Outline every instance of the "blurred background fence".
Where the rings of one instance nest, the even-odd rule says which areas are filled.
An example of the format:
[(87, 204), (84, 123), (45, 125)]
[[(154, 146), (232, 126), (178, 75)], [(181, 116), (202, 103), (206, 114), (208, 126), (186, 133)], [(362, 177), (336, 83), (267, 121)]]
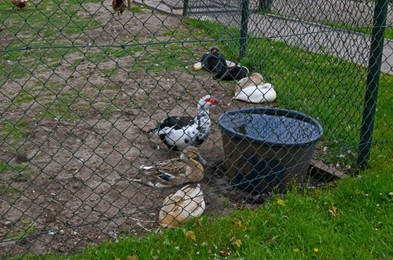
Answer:
[[(236, 188), (228, 172), (218, 119), (225, 111), (244, 108), (278, 108), (298, 111), (316, 119), (323, 126), (323, 137), (318, 141), (303, 187), (312, 188), (341, 177), (353, 175), (361, 168), (371, 164), (377, 157), (392, 154), (393, 128), (392, 93), (393, 73), (392, 32), (393, 14), (387, 0), (371, 2), (340, 0), (309, 1), (253, 0), (209, 1), (137, 0), (120, 16), (113, 9), (110, 1), (87, 0), (49, 1), (31, 0), (27, 6), (19, 9), (11, 0), (0, 2), (0, 58), (1, 117), (0, 125), (0, 256), (76, 251), (87, 246), (129, 235), (141, 235), (158, 227), (157, 217), (164, 198), (180, 187), (157, 189), (130, 180), (141, 174), (140, 165), (155, 163), (179, 155), (170, 153), (160, 141), (146, 132), (168, 115), (196, 115), (196, 106), (202, 96), (211, 95), (218, 103), (209, 111), (212, 122), (209, 137), (199, 148), (207, 162), (201, 186), (205, 196), (207, 215), (225, 215), (242, 205), (257, 206), (271, 195), (271, 191)], [(254, 104), (233, 99), (237, 81), (217, 81), (208, 71), (193, 71), (192, 66), (214, 45), (226, 58), (264, 76), (265, 82), (272, 83), (278, 98), (273, 102)], [(273, 176), (272, 182), (279, 186), (283, 179)], [(241, 155), (244, 147), (235, 149)]]

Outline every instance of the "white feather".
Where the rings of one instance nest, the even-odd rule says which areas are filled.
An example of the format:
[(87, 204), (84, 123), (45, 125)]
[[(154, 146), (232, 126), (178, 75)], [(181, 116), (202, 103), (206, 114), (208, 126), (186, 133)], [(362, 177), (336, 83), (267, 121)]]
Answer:
[(200, 184), (198, 184), (196, 188), (191, 188), (188, 184), (179, 190), (177, 192), (166, 197), (159, 213), (159, 222), (161, 226), (168, 227), (175, 227), (180, 223), (188, 219), (201, 216), (203, 214), (206, 207), (202, 190), (200, 188)]
[(139, 167), (141, 168), (139, 169), (149, 170), (153, 168), (153, 166), (147, 166), (143, 165)]
[(202, 63), (203, 62), (199, 62), (195, 63), (192, 67), (192, 70), (197, 71), (201, 70), (203, 66)]
[(226, 63), (228, 67), (234, 67), (238, 65), (240, 66), (241, 65), (234, 62), (227, 60), (226, 59)]
[(275, 91), (273, 86), (269, 83), (264, 83), (266, 84), (258, 85), (254, 85), (246, 87), (242, 89), (237, 93), (235, 93), (235, 95), (234, 99), (236, 99), (248, 102), (255, 103), (273, 102), (276, 99), (277, 95), (276, 91)]

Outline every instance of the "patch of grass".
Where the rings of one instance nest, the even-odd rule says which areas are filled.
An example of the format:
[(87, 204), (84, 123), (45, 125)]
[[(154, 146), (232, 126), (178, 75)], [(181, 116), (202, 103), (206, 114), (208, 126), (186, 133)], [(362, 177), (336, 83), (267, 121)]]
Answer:
[[(18, 189), (6, 184), (0, 184), (0, 195), (13, 194), (20, 193), (20, 189), (19, 191)], [(1, 168), (1, 164), (0, 166)]]
[[(28, 169), (28, 164), (26, 163), (21, 163), (14, 165), (9, 163), (1, 162), (0, 163), (0, 176), (2, 176), (9, 175), (12, 181), (21, 182), (30, 180), (33, 175)], [(3, 190), (5, 194), (6, 193), (14, 192), (18, 191), (10, 186), (6, 185), (4, 186), (7, 186), (7, 189)], [(0, 187), (2, 186), (1, 184)]]
[(37, 229), (36, 224), (32, 221), (28, 219), (23, 219), (21, 225), (22, 223), (23, 228), (21, 230), (7, 234), (7, 238), (10, 239), (14, 240), (18, 240), (22, 238), (26, 237), (30, 234), (33, 234)]
[(27, 50), (22, 49), (22, 50), (5, 51), (3, 56), (0, 56), (4, 65), (5, 66), (0, 67), (0, 78), (9, 79), (18, 79), (26, 77), (30, 78), (34, 78), (35, 74), (40, 70), (44, 69), (47, 71), (55, 71), (58, 67), (62, 59), (68, 54), (77, 52), (77, 50), (73, 48), (66, 48), (62, 49), (54, 48), (41, 48), (37, 49)]
[(5, 139), (7, 140), (11, 140), (16, 141), (26, 138), (31, 127), (28, 120), (23, 118), (18, 121), (14, 122), (9, 121), (1, 122), (0, 123), (0, 136)]
[(21, 164), (16, 168), (20, 168), (18, 170), (14, 172), (11, 176), (11, 179), (16, 182), (23, 182), (28, 181), (33, 177), (33, 173), (32, 172), (28, 170), (28, 165), (26, 164)]
[(11, 44), (6, 49), (44, 44), (54, 44), (63, 41), (68, 41), (67, 35), (78, 34), (87, 29), (96, 28), (100, 25), (96, 22), (92, 21), (90, 17), (78, 15), (78, 12), (83, 10), (82, 4), (92, 2), (101, 2), (99, 1), (77, 1), (79, 0), (67, 1), (56, 0), (48, 2), (31, 2), (31, 5), (26, 7), (22, 11), (17, 11), (10, 1), (0, 3), (0, 9), (3, 10), (0, 15), (0, 19), (4, 22), (4, 27), (10, 29), (2, 33), (11, 35), (11, 33), (23, 36), (31, 34), (32, 38), (24, 37), (15, 38)]
[[(370, 35), (372, 34), (372, 27), (359, 27), (354, 25), (348, 24), (337, 23), (329, 22), (325, 22), (327, 23), (322, 23), (324, 24), (335, 28), (348, 30), (365, 34)], [(384, 37), (388, 39), (393, 39), (393, 28), (386, 27), (385, 30)]]
[(150, 9), (148, 7), (144, 5), (140, 5), (132, 4), (131, 8), (129, 9), (133, 12), (138, 13), (143, 13), (148, 10)]
[(61, 93), (56, 94), (53, 98), (53, 100), (47, 102), (46, 107), (42, 108), (41, 112), (42, 118), (51, 118), (59, 120), (76, 120), (81, 118), (89, 109), (91, 104), (89, 101), (89, 97), (84, 93), (77, 90), (68, 90), (67, 92)]
[[(346, 23), (332, 22), (319, 22), (319, 23), (339, 29), (344, 29), (350, 31), (357, 32), (369, 35), (373, 34), (372, 33), (372, 28), (371, 26), (367, 27), (362, 27)], [(386, 28), (385, 29), (385, 38), (389, 39), (393, 39), (393, 29), (388, 27)], [(275, 12), (273, 11), (267, 10), (265, 11), (261, 11), (257, 13), (264, 14), (269, 14), (285, 18), (286, 16), (281, 15), (280, 13)]]
[(18, 104), (30, 103), (35, 101), (37, 97), (36, 93), (34, 88), (23, 88), (16, 96), (12, 101), (13, 103)]
[(99, 27), (99, 23), (88, 16), (83, 16), (78, 12), (83, 11), (82, 4), (93, 2), (101, 2), (96, 0), (84, 1), (73, 0), (71, 1), (59, 1), (39, 2), (29, 2), (32, 4), (18, 12), (10, 1), (4, 1), (0, 3), (0, 18), (3, 22), (3, 26), (6, 30), (2, 31), (2, 37), (8, 40), (4, 42), (4, 50), (0, 51), (4, 65), (0, 69), (0, 77), (17, 79), (31, 76), (38, 66), (45, 65), (52, 69), (56, 68), (56, 62), (60, 61), (67, 53), (76, 52), (77, 50), (73, 48), (57, 48), (73, 45), (76, 40), (81, 40), (83, 31)]
[(26, 165), (24, 164), (13, 165), (8, 163), (2, 162), (0, 162), (0, 174), (3, 174), (10, 171), (22, 171), (26, 169)]
[(118, 112), (119, 108), (113, 105), (108, 105), (108, 106), (102, 109), (101, 111), (102, 111), (100, 115), (100, 118), (103, 119), (109, 120), (111, 118)]

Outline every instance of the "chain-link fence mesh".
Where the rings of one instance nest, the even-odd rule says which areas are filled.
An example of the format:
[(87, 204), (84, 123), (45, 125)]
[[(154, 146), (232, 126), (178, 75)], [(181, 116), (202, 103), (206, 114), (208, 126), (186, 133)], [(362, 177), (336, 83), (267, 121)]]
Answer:
[[(9, 0), (0, 3), (0, 49), (2, 65), (0, 69), (1, 106), (0, 133), (0, 255), (4, 256), (58, 252), (71, 252), (99, 242), (118, 239), (121, 235), (139, 235), (164, 225), (202, 214), (223, 215), (243, 204), (251, 205), (261, 203), (275, 191), (283, 191), (296, 180), (306, 187), (318, 186), (338, 176), (351, 175), (368, 157), (367, 153), (359, 163), (360, 148), (372, 143), (373, 149), (391, 151), (392, 131), (391, 85), (393, 69), (392, 41), (385, 37), (381, 63), (369, 64), (372, 41), (378, 40), (372, 32), (380, 33), (378, 21), (385, 14), (374, 15), (375, 3), (349, 0), (303, 1), (264, 0), (260, 1), (216, 1), (136, 0), (121, 14), (114, 11), (111, 1), (88, 0), (50, 1), (30, 0), (26, 7), (18, 8)], [(250, 73), (261, 73), (263, 82), (249, 84), (246, 96), (271, 102), (255, 103), (234, 99), (238, 80), (216, 80), (216, 73), (198, 69), (211, 63), (197, 64), (214, 45), (228, 60), (246, 66)], [(206, 162), (200, 165), (196, 151), (171, 152), (160, 137), (166, 142), (180, 148), (193, 142)], [(366, 111), (368, 125), (375, 124), (373, 135), (360, 145), (361, 131)], [(168, 116), (184, 116), (179, 122), (176, 117), (169, 118), (154, 137), (149, 131)], [(223, 67), (226, 75), (242, 70), (237, 64)], [(391, 10), (387, 11), (386, 28), (391, 28), (393, 17)], [(375, 92), (373, 86), (379, 86), (378, 104), (372, 106)], [(166, 166), (146, 167), (176, 157)], [(187, 181), (193, 182), (188, 188), (181, 184)], [(371, 153), (370, 162), (378, 155)], [(114, 1), (118, 8), (122, 1)], [(166, 197), (176, 192), (177, 196)], [(175, 186), (163, 188), (159, 185)], [(382, 72), (379, 78), (379, 64)]]

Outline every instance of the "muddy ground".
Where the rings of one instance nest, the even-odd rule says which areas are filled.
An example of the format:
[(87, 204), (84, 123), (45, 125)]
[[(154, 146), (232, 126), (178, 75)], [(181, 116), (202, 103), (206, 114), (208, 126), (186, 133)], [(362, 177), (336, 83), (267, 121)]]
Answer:
[[(225, 110), (254, 106), (243, 102), (232, 100), (235, 82), (215, 82), (207, 71), (193, 72), (190, 67), (213, 42), (195, 44), (187, 56), (183, 53), (179, 60), (184, 66), (180, 69), (153, 70), (147, 65), (137, 64), (141, 56), (152, 54), (152, 49), (133, 52), (129, 55), (103, 61), (83, 58), (90, 52), (100, 53), (100, 49), (83, 48), (80, 52), (69, 52), (57, 63), (46, 63), (34, 69), (30, 75), (7, 79), (2, 91), (6, 100), (0, 104), (2, 115), (1, 124), (5, 138), (1, 141), (0, 162), (16, 167), (5, 169), (1, 176), (0, 229), (0, 256), (29, 253), (40, 254), (51, 252), (74, 252), (90, 245), (109, 240), (115, 240), (124, 235), (140, 235), (158, 228), (157, 220), (159, 209), (164, 198), (179, 188), (155, 189), (128, 181), (138, 174), (138, 166), (170, 158), (170, 152), (162, 145), (160, 151), (156, 149), (157, 140), (148, 136), (145, 131), (151, 128), (166, 115), (195, 114), (196, 103), (203, 95), (210, 94), (220, 102), (210, 111), (213, 124), (209, 138), (200, 148), (208, 164), (201, 185), (207, 205), (205, 214), (211, 216), (224, 215), (240, 207), (254, 207), (259, 205), (267, 195), (254, 196), (234, 188), (227, 178), (223, 164), (222, 139), (217, 119)], [(100, 45), (111, 44), (138, 37), (141, 45), (152, 40), (158, 42), (172, 39), (173, 28), (178, 31), (189, 31), (180, 19), (147, 9), (142, 12), (125, 12), (121, 20), (114, 16), (109, 7), (90, 3), (78, 12), (83, 16), (90, 16), (102, 26), (85, 31), (84, 35), (75, 36), (74, 43)], [(66, 106), (64, 119), (47, 113), (62, 108), (62, 103), (53, 103), (56, 97), (67, 93), (70, 104)], [(23, 122), (20, 135), (5, 135), (8, 122)], [(16, 103), (23, 91), (28, 92), (31, 98)], [(115, 73), (107, 75), (106, 69), (119, 68)], [(163, 66), (157, 61), (156, 67)]]

